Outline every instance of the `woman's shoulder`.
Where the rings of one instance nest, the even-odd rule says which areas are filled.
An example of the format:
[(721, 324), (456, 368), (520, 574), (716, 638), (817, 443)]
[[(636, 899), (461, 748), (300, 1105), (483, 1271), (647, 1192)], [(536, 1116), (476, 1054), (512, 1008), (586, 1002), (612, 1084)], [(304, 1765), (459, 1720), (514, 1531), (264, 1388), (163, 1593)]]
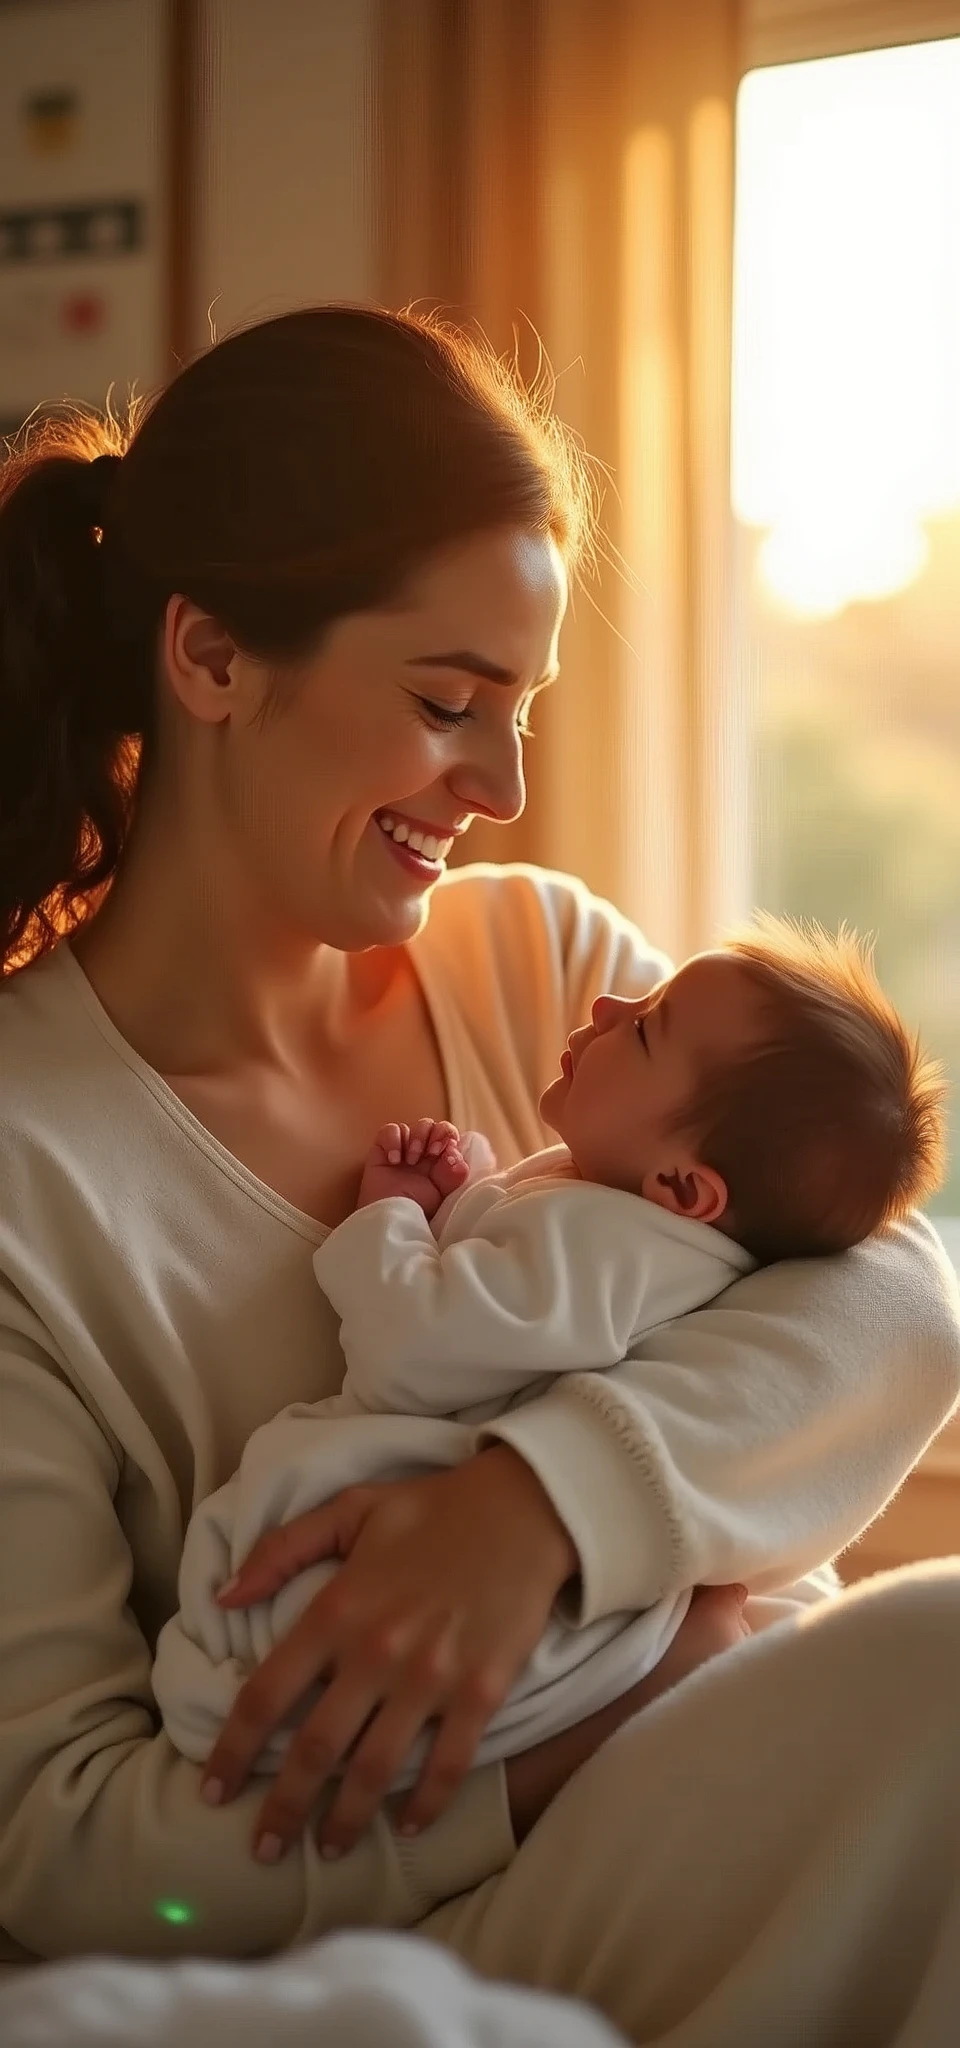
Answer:
[(546, 981), (578, 1014), (583, 1004), (605, 988), (643, 992), (670, 970), (666, 956), (652, 948), (632, 921), (574, 875), (522, 863), (483, 863), (452, 870), (434, 892), (430, 919), (419, 942), (439, 962), (455, 964), (459, 973), (466, 967), (483, 977), (484, 986), (492, 981), (529, 990), (533, 982)]
[(0, 980), (0, 1116), (12, 1113), (24, 1090), (32, 1094), (47, 1083), (63, 1088), (71, 1070), (82, 1058), (85, 1038), (83, 1007), (78, 1001), (73, 974), (80, 975), (65, 944), (61, 943), (50, 953)]
[(126, 1104), (121, 1112), (116, 1063), (81, 994), (82, 975), (66, 946), (60, 945), (51, 953), (0, 981), (0, 1199), (4, 1214), (9, 1214), (12, 1188), (34, 1187), (42, 1171), (60, 1180), (91, 1175), (106, 1132), (125, 1125)]
[(477, 863), (450, 870), (433, 894), (430, 920), (424, 935), (435, 947), (469, 945), (498, 949), (516, 939), (564, 958), (585, 928), (624, 926), (627, 922), (613, 906), (593, 894), (579, 877), (530, 864), (516, 863)]
[(66, 1011), (70, 1005), (61, 946), (52, 953), (0, 979), (0, 1072), (4, 1080), (0, 1095), (0, 1116), (9, 1113), (15, 1105), (21, 1086), (34, 1086), (46, 1068), (55, 1076), (62, 1069), (62, 1057), (67, 1037)]

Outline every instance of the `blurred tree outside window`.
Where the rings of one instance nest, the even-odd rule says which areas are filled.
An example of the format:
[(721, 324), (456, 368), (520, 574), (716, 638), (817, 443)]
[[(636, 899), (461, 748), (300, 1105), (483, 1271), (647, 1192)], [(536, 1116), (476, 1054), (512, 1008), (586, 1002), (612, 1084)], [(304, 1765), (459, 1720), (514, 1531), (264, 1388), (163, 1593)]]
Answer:
[[(732, 423), (732, 494), (737, 536), (738, 639), (751, 771), (752, 815), (741, 823), (750, 840), (753, 901), (772, 910), (816, 918), (832, 929), (844, 918), (875, 937), (880, 977), (907, 1019), (960, 1079), (960, 39), (754, 71), (743, 80), (738, 100)], [(930, 1210), (952, 1254), (960, 1260), (960, 1159), (953, 1146), (949, 1180)]]

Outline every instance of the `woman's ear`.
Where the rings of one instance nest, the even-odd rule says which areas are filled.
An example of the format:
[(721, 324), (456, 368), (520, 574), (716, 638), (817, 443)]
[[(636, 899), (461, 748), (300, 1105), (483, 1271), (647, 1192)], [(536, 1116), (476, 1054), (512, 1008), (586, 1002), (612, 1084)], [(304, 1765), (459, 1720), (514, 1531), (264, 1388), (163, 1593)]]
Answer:
[(717, 1224), (729, 1206), (729, 1194), (723, 1176), (699, 1162), (692, 1162), (661, 1170), (653, 1169), (644, 1176), (640, 1192), (643, 1197), (670, 1212), (710, 1224)]
[(221, 723), (235, 707), (233, 700), (234, 677), (231, 668), (237, 654), (235, 643), (218, 621), (182, 596), (174, 595), (168, 602), (164, 624), (163, 656), (166, 672), (172, 688), (184, 708), (203, 723)]

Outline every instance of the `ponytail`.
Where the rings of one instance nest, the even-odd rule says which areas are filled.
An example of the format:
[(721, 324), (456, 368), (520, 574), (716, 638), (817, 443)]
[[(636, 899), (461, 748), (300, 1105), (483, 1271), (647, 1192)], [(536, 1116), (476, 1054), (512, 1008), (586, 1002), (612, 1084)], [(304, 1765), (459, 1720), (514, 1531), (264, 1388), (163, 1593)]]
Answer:
[(336, 619), (390, 602), (416, 568), (454, 541), (513, 525), (554, 539), (572, 574), (590, 554), (597, 506), (592, 472), (575, 439), (553, 415), (547, 387), (525, 388), (514, 365), (497, 358), (487, 343), (433, 314), (393, 313), (366, 306), (318, 305), (278, 316), (228, 336), (181, 370), (146, 408), (134, 401), (129, 427), (73, 412), (44, 426), (0, 468), (0, 971), (24, 965), (96, 909), (117, 868), (133, 815), (141, 752), (152, 753), (158, 698), (158, 635), (166, 601), (177, 592), (219, 621), (238, 648), (274, 670), (270, 688), (283, 689), (290, 665), (310, 651)]
[(129, 635), (111, 618), (109, 508), (121, 457), (116, 426), (79, 417), (47, 424), (0, 466), (0, 972), (6, 973), (44, 952), (76, 926), (116, 870), (131, 814), (141, 750), (132, 735), (142, 735), (151, 689), (136, 690), (137, 675), (152, 670), (152, 627), (136, 661)]

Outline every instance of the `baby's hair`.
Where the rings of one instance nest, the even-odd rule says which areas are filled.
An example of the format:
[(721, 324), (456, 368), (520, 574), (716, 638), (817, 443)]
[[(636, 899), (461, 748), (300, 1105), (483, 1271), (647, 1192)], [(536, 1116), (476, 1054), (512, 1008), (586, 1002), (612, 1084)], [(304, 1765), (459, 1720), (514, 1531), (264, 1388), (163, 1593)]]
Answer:
[(881, 988), (874, 969), (872, 946), (845, 927), (833, 938), (817, 925), (761, 914), (729, 935), (720, 948), (739, 963), (762, 1002), (762, 1037), (733, 1065), (714, 1065), (702, 1074), (683, 1118), (685, 1133), (695, 1138), (703, 1159), (725, 1178), (731, 1201), (730, 1227), (740, 1243), (761, 1262), (842, 1252), (908, 1214), (937, 1191), (945, 1172), (945, 1083), (941, 1065), (927, 1057)]

